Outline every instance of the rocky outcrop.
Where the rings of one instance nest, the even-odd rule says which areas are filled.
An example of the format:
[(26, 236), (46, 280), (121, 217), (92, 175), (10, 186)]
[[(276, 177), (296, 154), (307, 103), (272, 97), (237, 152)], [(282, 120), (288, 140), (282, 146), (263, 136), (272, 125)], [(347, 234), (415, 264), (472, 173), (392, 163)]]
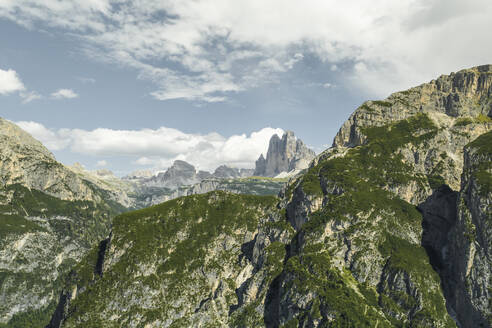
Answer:
[[(441, 76), (437, 79), (402, 92), (396, 92), (383, 101), (368, 101), (358, 108), (342, 126), (334, 139), (333, 146), (338, 147), (355, 147), (366, 143), (368, 137), (364, 130), (370, 127), (377, 127), (396, 121), (405, 119), (420, 113), (424, 113), (430, 117), (439, 130), (433, 140), (432, 149), (420, 148), (401, 149), (401, 151), (406, 160), (415, 162), (419, 173), (430, 175), (438, 173), (451, 188), (457, 192), (460, 188), (460, 178), (463, 167), (463, 148), (469, 142), (490, 129), (492, 113), (492, 65), (485, 65)], [(411, 201), (416, 204), (425, 199), (421, 198)]]
[(149, 178), (153, 176), (154, 174), (155, 173), (151, 170), (138, 170), (130, 173), (123, 177), (122, 179), (131, 181), (143, 179), (141, 178)]
[(248, 178), (207, 178), (196, 184), (189, 186), (182, 186), (177, 189), (160, 193), (157, 191), (151, 192), (140, 202), (141, 206), (139, 207), (146, 207), (154, 205), (180, 197), (207, 193), (212, 191), (221, 190), (236, 194), (259, 195), (277, 195), (282, 189), (287, 181), (286, 179), (278, 179), (255, 177)]
[(214, 171), (213, 176), (215, 178), (224, 179), (239, 178), (243, 178), (248, 177), (253, 175), (254, 171), (255, 170), (249, 169), (243, 169), (233, 168), (226, 165), (221, 165)]
[(93, 200), (98, 197), (89, 186), (72, 171), (56, 161), (53, 155), (38, 141), (14, 124), (4, 119), (0, 118), (0, 182), (3, 186), (15, 184), (20, 184), (29, 188), (40, 190), (55, 197), (67, 200)]
[[(402, 120), (419, 113), (440, 113), (452, 118), (477, 118), (479, 114), (492, 117), (491, 99), (492, 87), (492, 65), (484, 65), (441, 76), (437, 79), (402, 92), (396, 92), (383, 101), (367, 101), (358, 108), (342, 126), (334, 139), (333, 146), (340, 146), (353, 147), (364, 143), (366, 137), (362, 131), (363, 127), (385, 125), (392, 121)], [(460, 121), (466, 124), (467, 121)]]
[[(164, 173), (160, 173), (157, 175), (142, 181), (142, 185), (149, 187), (163, 187), (171, 189), (175, 189), (180, 186), (185, 185), (189, 185), (197, 183), (201, 180), (200, 179), (194, 166), (184, 161), (180, 160), (176, 160), (171, 167), (168, 168)], [(203, 173), (200, 174), (203, 176)]]
[(295, 170), (302, 170), (308, 167), (311, 160), (315, 157), (315, 153), (311, 150), (299, 139), (297, 139), (292, 131), (286, 131), (281, 139), (275, 134), (271, 137), (266, 159), (265, 159), (262, 153), (256, 162), (256, 166), (254, 174), (256, 176), (261, 176), (274, 177), (283, 172), (289, 172)]

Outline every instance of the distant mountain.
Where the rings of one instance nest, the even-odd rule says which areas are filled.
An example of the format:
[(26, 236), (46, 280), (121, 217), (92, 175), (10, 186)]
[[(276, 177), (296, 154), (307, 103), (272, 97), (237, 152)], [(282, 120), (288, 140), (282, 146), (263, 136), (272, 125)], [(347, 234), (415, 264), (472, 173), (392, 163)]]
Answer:
[(210, 173), (201, 172), (197, 172), (194, 166), (184, 161), (180, 160), (176, 160), (171, 167), (168, 168), (164, 173), (160, 173), (155, 176), (141, 180), (141, 184), (148, 187), (163, 187), (171, 189), (175, 189), (180, 186), (185, 185), (189, 185), (197, 183), (201, 181), (205, 177), (210, 175)]
[(149, 178), (153, 176), (154, 174), (155, 173), (151, 170), (136, 170), (138, 171), (134, 171), (123, 177), (123, 179), (128, 180), (132, 180), (145, 178)]
[(248, 177), (253, 175), (254, 171), (253, 169), (243, 169), (233, 168), (226, 165), (222, 165), (218, 167), (217, 167), (212, 176), (215, 178), (223, 179), (238, 178), (243, 178)]
[(206, 171), (197, 171), (193, 165), (185, 161), (177, 160), (164, 172), (159, 173), (156, 175), (148, 175), (148, 173), (139, 176), (138, 173), (133, 174), (126, 177), (123, 179), (135, 181), (141, 186), (150, 187), (168, 188), (173, 190), (183, 186), (189, 186), (200, 182), (205, 179), (212, 178), (222, 179), (241, 178), (252, 176), (254, 170), (250, 169), (240, 169), (231, 167), (224, 165), (217, 167), (213, 174)]
[(288, 131), (283, 134), (281, 139), (275, 134), (271, 137), (266, 159), (262, 153), (256, 163), (256, 167), (254, 173), (255, 176), (259, 176), (274, 177), (284, 172), (290, 172), (296, 170), (302, 170), (307, 168), (315, 156), (315, 152), (310, 149), (299, 139), (297, 139), (292, 131)]

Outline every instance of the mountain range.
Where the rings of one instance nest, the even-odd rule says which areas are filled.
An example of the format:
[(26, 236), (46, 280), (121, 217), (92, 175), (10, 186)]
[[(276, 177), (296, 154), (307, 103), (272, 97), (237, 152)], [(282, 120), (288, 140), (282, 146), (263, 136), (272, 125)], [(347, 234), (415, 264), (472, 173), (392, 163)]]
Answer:
[[(492, 104), (492, 64), (451, 73), (405, 91), (394, 93), (384, 100), (363, 102), (340, 128), (331, 147), (317, 156), (290, 132), (272, 137), (266, 157), (260, 155), (254, 173), (264, 178), (247, 177), (252, 172), (220, 167), (213, 174), (199, 173), (187, 162), (177, 162), (165, 172), (154, 175), (138, 173), (121, 180), (104, 171), (94, 174), (63, 166), (38, 142), (9, 121), (0, 120), (1, 173), (0, 208), (0, 327), (413, 327), (492, 327)], [(241, 187), (254, 181), (256, 190), (270, 181), (277, 181), (282, 172), (292, 172), (289, 180), (284, 179), (278, 195), (246, 194)], [(129, 208), (152, 203), (141, 190), (148, 190), (151, 199), (162, 201), (167, 192), (186, 195), (131, 212)]]
[[(261, 154), (255, 169), (235, 168), (224, 165), (218, 166), (213, 173), (198, 170), (191, 164), (182, 160), (176, 160), (167, 170), (155, 173), (150, 170), (133, 172), (122, 178), (116, 177), (111, 171), (103, 169), (90, 172), (77, 163), (69, 168), (81, 177), (95, 184), (100, 188), (108, 191), (115, 195), (115, 200), (128, 208), (141, 208), (179, 197), (199, 193), (203, 193), (215, 190), (223, 190), (231, 192), (264, 195), (268, 194), (277, 195), (287, 180), (307, 168), (309, 163), (314, 158), (315, 153), (304, 145), (302, 141), (296, 138), (293, 132), (287, 131), (280, 139), (276, 134), (271, 137), (266, 160)], [(265, 170), (267, 162), (269, 167), (268, 171)]]

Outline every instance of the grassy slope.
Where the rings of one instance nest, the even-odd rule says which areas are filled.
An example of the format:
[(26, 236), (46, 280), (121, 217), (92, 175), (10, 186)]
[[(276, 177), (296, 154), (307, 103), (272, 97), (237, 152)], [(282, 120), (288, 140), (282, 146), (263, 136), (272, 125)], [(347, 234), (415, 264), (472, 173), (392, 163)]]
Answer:
[[(425, 251), (411, 236), (421, 236), (421, 216), (414, 206), (398, 198), (387, 190), (388, 187), (408, 184), (412, 182), (423, 185), (433, 178), (413, 174), (410, 166), (404, 163), (397, 150), (410, 144), (422, 146), (437, 133), (437, 129), (426, 115), (418, 115), (388, 126), (368, 128), (364, 131), (369, 140), (366, 145), (349, 150), (346, 156), (323, 161), (309, 170), (299, 184), (305, 194), (322, 198), (324, 194), (323, 185), (338, 186), (344, 191), (337, 195), (327, 195), (322, 209), (312, 214), (309, 221), (303, 225), (301, 233), (305, 242), (301, 251), (290, 259), (286, 268), (288, 295), (312, 293), (316, 295), (315, 301), (304, 309), (292, 321), (321, 318), (320, 307), (325, 316), (335, 316), (335, 323), (327, 325), (335, 327), (373, 327), (377, 324), (381, 326), (429, 326), (438, 325), (455, 326), (446, 311), (438, 275), (433, 271)], [(363, 280), (368, 268), (375, 264), (384, 267), (383, 274), (408, 275), (422, 299), (396, 290), (384, 284), (372, 287), (354, 280), (354, 276)], [(352, 272), (343, 272), (333, 268), (331, 259), (342, 245), (341, 240), (350, 239), (354, 250)], [(329, 224), (350, 226), (331, 237), (322, 238), (322, 233)], [(421, 302), (421, 309), (415, 309), (416, 302)], [(413, 313), (409, 321), (408, 313)], [(294, 185), (289, 192), (293, 193)]]
[[(101, 277), (94, 275), (95, 257), (86, 259), (86, 264), (80, 265), (72, 283), (87, 289), (71, 303), (72, 312), (66, 326), (94, 326), (117, 327), (129, 325), (134, 320), (143, 324), (170, 319), (175, 327), (191, 325), (190, 319), (193, 313), (188, 310), (187, 304), (197, 305), (213, 291), (202, 273), (215, 275), (224, 282), (223, 288), (228, 307), (234, 305), (237, 301), (234, 292), (236, 288), (234, 280), (225, 278), (224, 271), (239, 268), (238, 257), (241, 253), (240, 248), (247, 233), (252, 233), (257, 229), (260, 219), (276, 211), (275, 205), (278, 200), (271, 196), (236, 195), (218, 191), (200, 195), (196, 195), (175, 199), (153, 207), (121, 215), (114, 220), (111, 247), (115, 251), (107, 256), (112, 257), (119, 253), (117, 259)], [(125, 311), (115, 311), (107, 304), (116, 299), (118, 305), (128, 309)], [(131, 302), (130, 299), (145, 300), (145, 306)], [(117, 318), (112, 321), (106, 319), (116, 312)], [(230, 247), (216, 248), (220, 243), (226, 243)], [(148, 298), (145, 293), (152, 294), (156, 293), (156, 297)], [(177, 300), (184, 301), (184, 306), (177, 304)], [(213, 248), (215, 253), (209, 254)]]

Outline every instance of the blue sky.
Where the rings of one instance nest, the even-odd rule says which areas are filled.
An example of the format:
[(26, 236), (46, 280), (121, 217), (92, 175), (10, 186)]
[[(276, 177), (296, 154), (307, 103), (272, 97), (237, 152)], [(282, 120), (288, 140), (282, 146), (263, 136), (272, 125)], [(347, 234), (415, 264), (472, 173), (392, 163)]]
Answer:
[(307, 4), (289, 0), (249, 1), (204, 0), (196, 1), (151, 1), (89, 0), (83, 1), (31, 0), (0, 0), (0, 116), (16, 122), (47, 145), (59, 160), (67, 164), (79, 161), (89, 169), (106, 167), (121, 175), (135, 169), (167, 167), (176, 158), (187, 160), (201, 168), (210, 170), (223, 163), (241, 167), (252, 167), (257, 156), (265, 151), (270, 135), (289, 129), (318, 152), (329, 146), (340, 125), (364, 100), (384, 98), (391, 93), (463, 68), (492, 62), (492, 44), (490, 38), (492, 6), (489, 1), (388, 1), (312, 1)]

